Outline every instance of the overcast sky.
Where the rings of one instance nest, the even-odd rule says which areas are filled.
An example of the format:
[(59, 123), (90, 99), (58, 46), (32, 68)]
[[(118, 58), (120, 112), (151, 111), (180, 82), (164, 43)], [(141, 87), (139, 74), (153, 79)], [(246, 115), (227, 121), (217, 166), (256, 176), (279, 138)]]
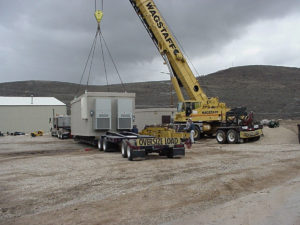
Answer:
[[(236, 66), (259, 64), (300, 67), (300, 0), (169, 0), (154, 0), (157, 6), (197, 70), (201, 75)], [(5, 82), (27, 80), (46, 80), (79, 83), (84, 66), (95, 35), (97, 25), (94, 16), (95, 4), (94, 0), (0, 0), (0, 82)], [(168, 75), (160, 73), (168, 71), (147, 33), (134, 11), (129, 0), (104, 0), (104, 16), (101, 25), (103, 34), (117, 65), (124, 83), (159, 80), (168, 80)], [(91, 73), (90, 84), (106, 84), (100, 49), (98, 45), (95, 53), (94, 66)], [(109, 83), (120, 83), (106, 52), (106, 59)], [(101, 9), (101, 0), (97, 0), (98, 9)], [(86, 73), (83, 83), (86, 83)]]

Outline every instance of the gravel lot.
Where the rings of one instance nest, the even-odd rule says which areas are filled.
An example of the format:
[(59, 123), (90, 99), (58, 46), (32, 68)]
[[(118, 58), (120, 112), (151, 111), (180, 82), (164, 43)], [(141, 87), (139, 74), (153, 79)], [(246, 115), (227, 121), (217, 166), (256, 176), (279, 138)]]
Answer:
[[(72, 140), (60, 140), (47, 136), (33, 138), (28, 136), (10, 137), (0, 137), (0, 224), (140, 224), (203, 224), (219, 224), (220, 218), (223, 224), (259, 224), (272, 224), (272, 217), (268, 220), (262, 215), (254, 214), (252, 220), (237, 217), (258, 208), (265, 202), (280, 205), (282, 199), (296, 197), (299, 201), (294, 200), (290, 202), (300, 208), (300, 189), (296, 185), (300, 183), (300, 147), (296, 134), (295, 121), (284, 121), (280, 127), (273, 129), (265, 128), (263, 138), (258, 142), (234, 145), (218, 145), (214, 139), (202, 140), (186, 151), (186, 157), (179, 159), (171, 159), (150, 155), (147, 160), (130, 162), (122, 158), (119, 152), (103, 153), (92, 147), (76, 143)], [(293, 219), (288, 221), (300, 221), (299, 211), (293, 214), (287, 214), (280, 219)], [(276, 193), (293, 193), (283, 195), (281, 200), (275, 201)], [(262, 203), (261, 193), (271, 193)], [(244, 210), (242, 214), (233, 208)], [(223, 217), (217, 212), (224, 211)], [(267, 223), (259, 223), (262, 219)], [(205, 219), (204, 213), (209, 216)]]

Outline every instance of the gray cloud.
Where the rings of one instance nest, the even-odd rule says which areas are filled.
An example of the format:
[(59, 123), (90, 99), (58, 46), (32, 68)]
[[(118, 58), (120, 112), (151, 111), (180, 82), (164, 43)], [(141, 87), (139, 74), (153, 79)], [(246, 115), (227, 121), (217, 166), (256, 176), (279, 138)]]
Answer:
[[(78, 83), (96, 30), (96, 23), (93, 16), (94, 6), (94, 1), (78, 0), (69, 1), (53, 0), (43, 0), (39, 1), (29, 0), (1, 0), (0, 5), (0, 58), (1, 62), (0, 71), (0, 82), (37, 79), (42, 80), (54, 80)], [(165, 1), (161, 0), (156, 0), (156, 4), (172, 29), (191, 57), (198, 59), (212, 54), (216, 54), (225, 46), (231, 42), (244, 36), (247, 32), (248, 27), (265, 20), (279, 20), (293, 14), (299, 14), (300, 1), (294, 0), (281, 1), (277, 0), (228, 0), (224, 1), (218, 0), (190, 0), (186, 1), (174, 0)], [(101, 26), (104, 35), (125, 82), (164, 79), (168, 78), (159, 73), (164, 68), (159, 55), (148, 35), (128, 1), (114, 0), (104, 1), (104, 16)], [(103, 68), (99, 54), (97, 55), (91, 81), (98, 84), (104, 84)], [(118, 82), (111, 63), (108, 62), (110, 82), (114, 83)], [(282, 63), (278, 56), (272, 62)], [(266, 34), (266, 39), (270, 37)]]

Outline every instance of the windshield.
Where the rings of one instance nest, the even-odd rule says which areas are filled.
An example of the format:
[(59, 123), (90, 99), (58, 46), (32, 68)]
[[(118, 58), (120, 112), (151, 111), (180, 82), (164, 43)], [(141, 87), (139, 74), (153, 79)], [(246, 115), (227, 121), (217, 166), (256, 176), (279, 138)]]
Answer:
[(183, 102), (179, 102), (177, 106), (177, 112), (182, 112), (184, 110), (183, 107)]

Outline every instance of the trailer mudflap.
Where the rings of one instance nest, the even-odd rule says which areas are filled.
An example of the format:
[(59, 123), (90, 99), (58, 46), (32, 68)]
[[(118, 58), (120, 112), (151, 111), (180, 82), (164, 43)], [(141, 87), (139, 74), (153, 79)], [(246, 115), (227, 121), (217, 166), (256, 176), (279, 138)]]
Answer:
[(132, 150), (133, 158), (145, 158), (146, 156), (145, 149), (134, 149)]
[(183, 147), (174, 147), (173, 150), (173, 156), (175, 157), (178, 156), (176, 157), (180, 156), (178, 157), (185, 156), (185, 148)]
[(251, 138), (261, 136), (263, 134), (262, 129), (257, 129), (259, 130), (249, 131), (240, 131), (240, 138)]

